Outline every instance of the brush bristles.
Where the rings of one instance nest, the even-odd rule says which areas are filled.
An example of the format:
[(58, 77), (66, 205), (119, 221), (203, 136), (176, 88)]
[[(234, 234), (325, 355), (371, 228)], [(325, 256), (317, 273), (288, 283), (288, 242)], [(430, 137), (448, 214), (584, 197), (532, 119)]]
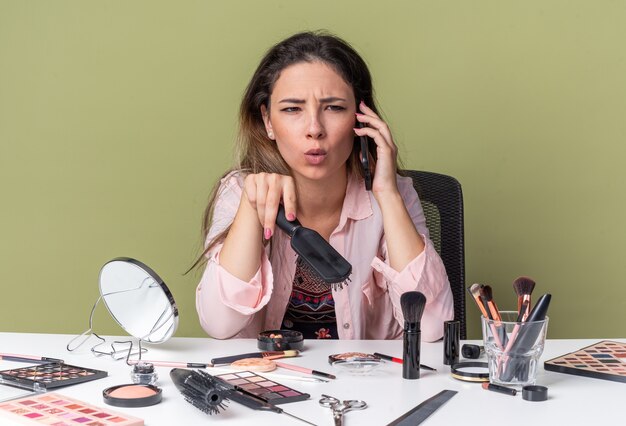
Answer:
[(191, 371), (189, 376), (181, 385), (181, 392), (186, 401), (205, 413), (211, 415), (216, 414), (227, 407), (226, 403), (225, 394), (227, 390), (224, 386), (209, 374), (202, 371)]
[(350, 281), (350, 274), (344, 279), (340, 281), (336, 282), (329, 282), (323, 279), (311, 265), (303, 257), (299, 256), (296, 261), (297, 266), (301, 268), (304, 274), (317, 285), (330, 285), (333, 290), (338, 291), (342, 289), (345, 284), (347, 286)]
[(477, 283), (474, 283), (469, 289), (470, 292), (472, 296), (476, 299), (478, 299), (480, 296), (480, 291), (481, 285)]
[(518, 296), (529, 295), (532, 293), (536, 284), (531, 278), (522, 276), (514, 280), (513, 286), (515, 291)]
[(480, 294), (483, 299), (487, 302), (489, 302), (493, 300), (493, 291), (490, 285), (485, 285), (480, 288)]
[(402, 294), (400, 300), (402, 310), (405, 322), (413, 324), (421, 321), (426, 302), (426, 297), (420, 291), (410, 291)]

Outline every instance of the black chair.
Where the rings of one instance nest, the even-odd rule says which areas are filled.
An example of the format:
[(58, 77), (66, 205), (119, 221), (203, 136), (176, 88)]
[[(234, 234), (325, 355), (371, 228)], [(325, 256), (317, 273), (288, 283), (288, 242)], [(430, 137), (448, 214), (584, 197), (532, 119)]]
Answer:
[(404, 170), (403, 174), (412, 178), (414, 187), (418, 193), (424, 212), (431, 239), (445, 266), (452, 292), (454, 301), (455, 320), (459, 321), (461, 326), (461, 339), (466, 339), (465, 292), (464, 234), (463, 196), (460, 183), (453, 177), (436, 173), (421, 171)]

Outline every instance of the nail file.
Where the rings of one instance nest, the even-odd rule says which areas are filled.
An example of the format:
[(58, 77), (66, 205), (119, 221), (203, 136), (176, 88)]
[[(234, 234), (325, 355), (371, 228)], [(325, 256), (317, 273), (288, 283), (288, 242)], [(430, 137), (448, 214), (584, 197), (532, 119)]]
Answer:
[(444, 390), (428, 399), (387, 425), (388, 426), (415, 426), (420, 424), (436, 411), (440, 407), (459, 392), (451, 390)]

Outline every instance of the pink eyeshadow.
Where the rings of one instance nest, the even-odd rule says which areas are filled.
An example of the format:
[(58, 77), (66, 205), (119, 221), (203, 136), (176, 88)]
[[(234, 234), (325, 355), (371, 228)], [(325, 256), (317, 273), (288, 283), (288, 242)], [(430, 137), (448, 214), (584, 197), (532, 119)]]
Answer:
[(280, 393), (280, 394), (286, 397), (289, 397), (296, 396), (300, 395), (300, 393), (296, 391), (292, 390), (287, 390), (289, 391), (281, 392)]
[(126, 420), (125, 418), (117, 417), (113, 417), (115, 418), (108, 419), (108, 421), (116, 423), (122, 422)]
[(37, 413), (29, 413), (31, 414), (26, 414), (23, 416), (30, 418), (36, 418), (41, 417), (44, 415)]
[(85, 414), (90, 414), (95, 412), (97, 411), (89, 408), (84, 408), (86, 409), (78, 410), (81, 412)]
[(28, 400), (24, 400), (26, 401), (21, 401), (20, 404), (25, 405), (32, 405), (36, 403), (36, 401)]
[(74, 422), (80, 423), (84, 423), (90, 421), (90, 419), (86, 417), (81, 417), (73, 419)]
[(274, 386), (269, 388), (271, 391), (276, 392), (284, 391), (290, 389), (286, 387), (281, 385), (277, 385), (279, 386)]
[(99, 418), (104, 418), (109, 417), (112, 415), (102, 412), (95, 414), (92, 416)]

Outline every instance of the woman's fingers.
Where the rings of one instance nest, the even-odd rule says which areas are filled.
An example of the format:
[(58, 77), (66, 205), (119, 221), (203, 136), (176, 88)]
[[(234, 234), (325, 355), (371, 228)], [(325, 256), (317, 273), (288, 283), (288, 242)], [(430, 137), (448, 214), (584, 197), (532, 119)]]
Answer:
[(356, 113), (357, 120), (360, 122), (365, 123), (370, 127), (378, 130), (388, 143), (393, 144), (393, 139), (389, 128), (387, 124), (371, 109), (362, 102), (359, 105), (361, 113)]
[(295, 184), (292, 177), (277, 174), (267, 173), (260, 173), (247, 176), (244, 182), (244, 190), (249, 202), (252, 207), (256, 210), (259, 222), (263, 228), (263, 235), (265, 239), (269, 239), (274, 234), (275, 228), (275, 224), (279, 203), (283, 200), (285, 207), (285, 212), (288, 220), (294, 220), (296, 216), (296, 197)]

